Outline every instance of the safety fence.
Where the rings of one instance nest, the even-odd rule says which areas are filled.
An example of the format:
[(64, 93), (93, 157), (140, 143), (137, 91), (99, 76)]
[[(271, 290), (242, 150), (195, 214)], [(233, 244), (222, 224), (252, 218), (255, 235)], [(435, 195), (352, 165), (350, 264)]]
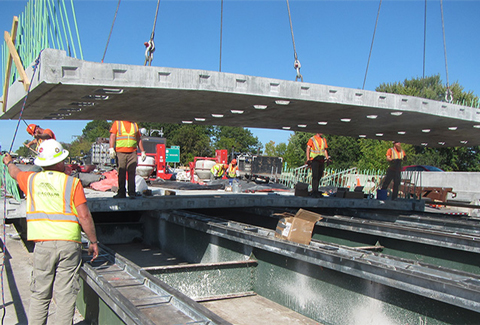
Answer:
[[(345, 188), (353, 190), (358, 186), (362, 186), (364, 194), (369, 194), (376, 195), (376, 191), (381, 188), (385, 174), (385, 170), (362, 170), (355, 167), (347, 169), (336, 169), (326, 168), (323, 177), (320, 182), (320, 187)], [(310, 184), (312, 179), (311, 169), (307, 166), (303, 166), (298, 168), (286, 168), (278, 178), (278, 182), (288, 187), (293, 189), (298, 182)], [(401, 184), (399, 188), (399, 197), (406, 198), (410, 198), (415, 197), (415, 189), (422, 184), (421, 172), (415, 171), (402, 172), (401, 177)], [(391, 182), (389, 189), (393, 187), (393, 182)]]
[[(43, 49), (48, 48), (65, 50), (68, 56), (83, 59), (83, 55), (73, 1), (55, 0), (31, 0), (27, 2), (24, 12), (18, 16), (18, 25), (16, 35), (10, 35), (14, 40), (16, 50), (23, 65), (24, 69), (30, 64), (33, 63)], [(1, 48), (2, 58), (1, 66), (2, 74), (1, 83), (3, 84), (6, 73), (8, 59), (10, 55), (6, 41), (4, 41)], [(8, 84), (12, 84), (18, 77), (18, 73), (14, 64)]]

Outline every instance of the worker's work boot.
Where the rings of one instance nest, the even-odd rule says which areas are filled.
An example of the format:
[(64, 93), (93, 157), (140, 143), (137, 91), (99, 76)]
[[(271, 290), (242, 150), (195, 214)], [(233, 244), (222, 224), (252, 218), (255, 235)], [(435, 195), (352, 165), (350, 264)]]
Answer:
[(112, 197), (116, 199), (126, 198), (126, 194), (122, 193), (118, 193), (114, 196)]

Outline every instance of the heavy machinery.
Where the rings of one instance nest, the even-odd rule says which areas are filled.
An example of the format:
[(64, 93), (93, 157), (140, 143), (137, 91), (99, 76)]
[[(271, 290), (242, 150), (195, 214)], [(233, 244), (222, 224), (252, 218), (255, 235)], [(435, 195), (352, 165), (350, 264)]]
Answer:
[(283, 158), (281, 157), (264, 156), (247, 154), (241, 154), (237, 156), (238, 167), (240, 172), (241, 177), (253, 181), (257, 183), (267, 183), (271, 180), (276, 180), (279, 174), (281, 174), (283, 166)]
[(202, 180), (210, 179), (210, 170), (216, 163), (228, 164), (228, 152), (225, 148), (220, 150), (216, 150), (215, 157), (195, 157), (193, 162), (189, 162), (190, 172), (190, 181), (193, 183), (197, 183)]

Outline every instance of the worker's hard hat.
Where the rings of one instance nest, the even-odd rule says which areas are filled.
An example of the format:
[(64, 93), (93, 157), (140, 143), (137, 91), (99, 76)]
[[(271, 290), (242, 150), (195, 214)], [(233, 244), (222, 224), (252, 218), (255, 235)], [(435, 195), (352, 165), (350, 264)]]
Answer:
[(33, 136), (35, 133), (35, 131), (38, 126), (35, 124), (29, 124), (27, 127), (26, 131), (31, 135)]
[(236, 158), (235, 160), (234, 158), (231, 162), (232, 164), (236, 164), (237, 162)]
[(229, 165), (225, 164), (223, 166), (225, 169), (229, 167), (227, 166)]
[(53, 139), (49, 139), (42, 142), (39, 147), (38, 152), (38, 156), (34, 159), (34, 164), (42, 167), (51, 166), (63, 161), (69, 154), (68, 150), (63, 149), (63, 146), (57, 141)]

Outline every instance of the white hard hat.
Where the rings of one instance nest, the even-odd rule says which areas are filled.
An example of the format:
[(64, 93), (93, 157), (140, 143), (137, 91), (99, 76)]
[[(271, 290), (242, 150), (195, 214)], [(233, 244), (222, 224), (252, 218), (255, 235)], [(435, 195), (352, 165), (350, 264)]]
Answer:
[(34, 161), (35, 165), (43, 167), (47, 166), (51, 166), (63, 161), (69, 154), (68, 150), (63, 149), (63, 146), (57, 141), (53, 139), (49, 139), (44, 141), (39, 145), (38, 154)]

